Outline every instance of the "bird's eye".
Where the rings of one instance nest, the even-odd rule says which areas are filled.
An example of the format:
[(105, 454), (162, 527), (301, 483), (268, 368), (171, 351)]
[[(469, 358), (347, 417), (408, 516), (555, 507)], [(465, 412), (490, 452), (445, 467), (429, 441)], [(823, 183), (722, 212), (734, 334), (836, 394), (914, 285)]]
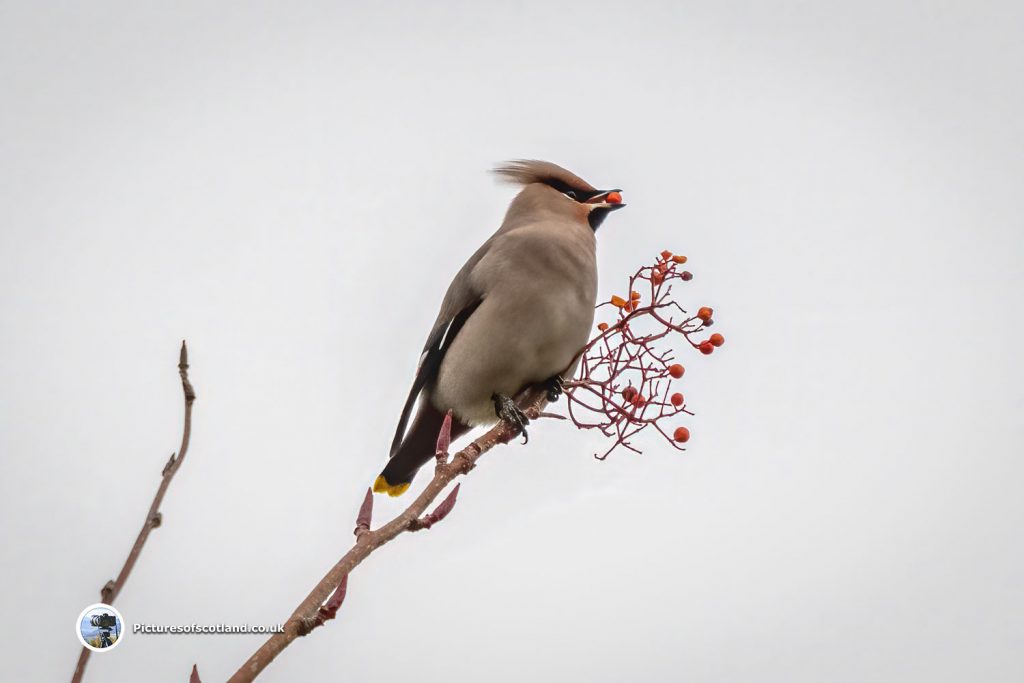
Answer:
[(570, 191), (566, 193), (566, 196), (573, 200), (577, 200), (577, 195), (575, 191)]

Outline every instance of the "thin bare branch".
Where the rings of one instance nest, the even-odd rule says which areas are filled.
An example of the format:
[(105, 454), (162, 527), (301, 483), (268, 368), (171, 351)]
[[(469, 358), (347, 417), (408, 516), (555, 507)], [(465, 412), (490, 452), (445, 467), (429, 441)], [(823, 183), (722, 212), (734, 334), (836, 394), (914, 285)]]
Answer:
[[(183, 462), (188, 450), (190, 440), (192, 407), (196, 394), (188, 376), (188, 359), (186, 342), (182, 341), (178, 365), (184, 398), (184, 419), (181, 443), (176, 455), (172, 454), (162, 469), (160, 484), (146, 515), (144, 523), (116, 579), (108, 580), (100, 592), (102, 603), (112, 604), (124, 586), (152, 530), (160, 526), (162, 522), (162, 516), (159, 509), (171, 481)], [(83, 646), (71, 682), (80, 683), (92, 651)]]

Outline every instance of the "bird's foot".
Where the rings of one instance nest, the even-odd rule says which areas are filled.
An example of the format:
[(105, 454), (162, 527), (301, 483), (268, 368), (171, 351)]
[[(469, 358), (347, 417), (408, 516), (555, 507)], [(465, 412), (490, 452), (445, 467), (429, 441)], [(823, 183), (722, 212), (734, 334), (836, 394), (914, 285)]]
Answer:
[(554, 375), (543, 383), (542, 385), (546, 392), (547, 401), (552, 403), (557, 401), (564, 392), (564, 379), (559, 375)]
[(527, 416), (516, 404), (512, 399), (507, 396), (495, 393), (491, 396), (495, 406), (495, 413), (498, 418), (507, 422), (515, 427), (518, 432), (522, 434), (524, 440), (523, 443), (528, 443), (528, 435), (526, 427), (530, 422)]

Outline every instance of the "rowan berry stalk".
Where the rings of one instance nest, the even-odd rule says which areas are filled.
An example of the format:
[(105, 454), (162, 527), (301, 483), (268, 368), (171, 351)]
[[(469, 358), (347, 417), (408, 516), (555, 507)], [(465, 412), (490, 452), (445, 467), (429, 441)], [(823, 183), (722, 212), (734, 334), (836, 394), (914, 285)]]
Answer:
[(674, 382), (683, 378), (685, 367), (676, 359), (687, 346), (708, 356), (725, 342), (724, 336), (717, 333), (700, 340), (707, 328), (714, 324), (711, 307), (700, 307), (695, 315), (690, 315), (675, 298), (673, 288), (693, 279), (692, 273), (681, 268), (688, 258), (664, 250), (652, 265), (642, 267), (628, 279), (628, 297), (615, 295), (597, 307), (600, 313), (612, 307), (615, 314), (614, 320), (600, 322), (597, 327), (599, 334), (583, 348), (577, 379), (565, 383), (569, 417), (578, 428), (598, 430), (613, 441), (604, 453), (594, 453), (601, 461), (620, 447), (640, 453), (633, 438), (651, 427), (675, 448), (681, 450), (690, 437), (689, 428), (678, 423), (693, 415), (688, 408), (684, 394), (676, 390)]

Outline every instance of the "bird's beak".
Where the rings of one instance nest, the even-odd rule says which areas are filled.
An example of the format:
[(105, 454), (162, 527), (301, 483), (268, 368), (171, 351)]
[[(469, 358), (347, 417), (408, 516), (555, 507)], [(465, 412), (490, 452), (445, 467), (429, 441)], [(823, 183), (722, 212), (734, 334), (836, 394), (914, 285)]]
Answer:
[(622, 208), (626, 206), (622, 201), (621, 190), (617, 189), (602, 192), (589, 199), (586, 203), (602, 207), (608, 210), (614, 210)]

